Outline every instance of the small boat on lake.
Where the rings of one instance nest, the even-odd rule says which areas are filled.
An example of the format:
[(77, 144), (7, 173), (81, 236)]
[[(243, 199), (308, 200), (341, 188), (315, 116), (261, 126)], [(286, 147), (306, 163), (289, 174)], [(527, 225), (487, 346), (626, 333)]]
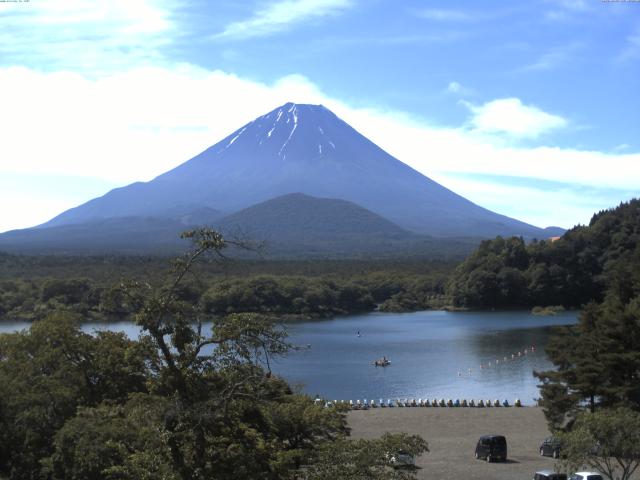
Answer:
[(374, 361), (373, 364), (377, 367), (379, 366), (384, 367), (389, 366), (391, 362), (384, 356), (383, 357)]

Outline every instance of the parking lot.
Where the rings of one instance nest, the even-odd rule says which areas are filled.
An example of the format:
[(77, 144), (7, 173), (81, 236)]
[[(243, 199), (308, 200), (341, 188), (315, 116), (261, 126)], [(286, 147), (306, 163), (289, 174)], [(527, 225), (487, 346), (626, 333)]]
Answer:
[[(430, 451), (417, 459), (418, 478), (434, 480), (470, 479), (487, 480), (505, 480), (532, 479), (536, 470), (553, 469), (555, 461), (551, 458), (539, 456), (539, 443), (549, 434), (542, 410), (536, 407), (510, 408), (426, 408), (422, 407), (371, 409), (367, 411), (353, 411), (348, 414), (353, 438), (375, 438), (386, 432), (403, 432), (420, 434), (428, 441)], [(506, 436), (508, 447), (508, 460), (504, 463), (488, 463), (474, 458), (475, 445), (479, 437), (486, 434), (498, 434)]]

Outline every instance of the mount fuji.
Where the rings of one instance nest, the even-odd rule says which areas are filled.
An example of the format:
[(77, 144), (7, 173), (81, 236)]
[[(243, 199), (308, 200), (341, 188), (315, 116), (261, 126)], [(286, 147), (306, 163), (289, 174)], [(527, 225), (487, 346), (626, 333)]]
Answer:
[[(261, 212), (270, 206), (269, 200), (284, 196), (291, 202), (307, 197), (341, 200), (355, 204), (359, 209), (334, 208), (338, 217), (346, 212), (364, 217), (394, 224), (388, 231), (439, 237), (464, 237), (485, 238), (500, 235), (518, 235), (529, 238), (544, 238), (558, 234), (558, 228), (542, 229), (483, 208), (442, 186), (390, 155), (323, 106), (288, 103), (245, 125), (192, 159), (148, 182), (139, 182), (117, 189), (62, 213), (46, 223), (31, 229), (8, 232), (0, 236), (0, 248), (19, 244), (25, 248), (38, 245), (44, 249), (51, 241), (62, 248), (74, 249), (72, 238), (81, 238), (85, 246), (92, 244), (90, 231), (100, 232), (102, 242), (108, 250), (108, 236), (118, 232), (125, 234), (129, 226), (142, 235), (137, 219), (146, 219), (142, 224), (153, 224), (156, 240), (159, 231), (175, 232), (181, 226), (202, 224), (225, 225), (225, 217), (231, 215), (236, 226), (243, 210), (264, 202)], [(313, 209), (318, 204), (307, 200), (302, 207)], [(326, 220), (327, 232), (332, 233), (331, 220)], [(269, 231), (269, 226), (262, 222), (260, 231)]]

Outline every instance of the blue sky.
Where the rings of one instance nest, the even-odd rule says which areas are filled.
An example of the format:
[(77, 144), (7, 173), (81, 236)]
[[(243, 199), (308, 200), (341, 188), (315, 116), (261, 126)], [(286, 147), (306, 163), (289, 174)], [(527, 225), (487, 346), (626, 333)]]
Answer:
[(592, 0), (472, 1), (297, 0), (213, 1), (116, 0), (89, 2), (78, 0), (25, 2), (0, 2), (0, 126), (4, 135), (0, 147), (0, 200), (6, 207), (0, 217), (0, 231), (34, 225), (114, 187), (151, 178), (183, 162), (253, 118), (287, 101), (322, 103), (402, 161), (482, 206), (540, 226), (586, 224), (594, 211), (614, 206), (640, 191), (640, 3)]

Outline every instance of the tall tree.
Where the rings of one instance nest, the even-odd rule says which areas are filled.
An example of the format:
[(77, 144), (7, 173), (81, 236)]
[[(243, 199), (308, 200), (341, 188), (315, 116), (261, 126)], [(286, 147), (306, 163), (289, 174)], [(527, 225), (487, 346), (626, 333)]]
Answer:
[(586, 403), (592, 413), (599, 407), (626, 406), (640, 411), (640, 314), (640, 297), (624, 305), (616, 295), (610, 295), (603, 304), (589, 304), (581, 313), (578, 325), (564, 328), (550, 342), (546, 352), (557, 369), (534, 374), (542, 381), (541, 387), (542, 401), (546, 417), (552, 427), (557, 428), (564, 425), (568, 419), (575, 417)]
[(579, 416), (571, 432), (561, 435), (562, 447), (562, 456), (561, 465), (567, 470), (576, 470), (584, 467), (597, 470), (610, 480), (629, 480), (640, 465), (640, 413), (626, 408), (619, 409), (601, 409), (594, 413), (584, 413)]

